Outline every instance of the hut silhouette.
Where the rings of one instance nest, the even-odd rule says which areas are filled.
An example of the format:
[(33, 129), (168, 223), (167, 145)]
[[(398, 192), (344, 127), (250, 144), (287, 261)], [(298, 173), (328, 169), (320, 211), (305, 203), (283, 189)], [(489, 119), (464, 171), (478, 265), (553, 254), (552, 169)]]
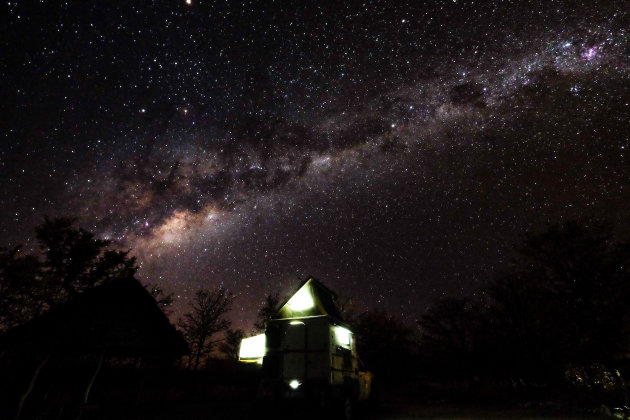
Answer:
[(86, 291), (24, 324), (9, 330), (0, 337), (0, 375), (6, 379), (0, 389), (0, 407), (19, 416), (25, 407), (42, 405), (38, 399), (46, 399), (50, 394), (50, 390), (61, 389), (70, 382), (70, 377), (77, 376), (82, 379), (71, 387), (75, 392), (71, 399), (76, 407), (88, 403), (91, 390), (97, 380), (104, 361), (114, 358), (118, 360), (135, 360), (138, 364), (149, 363), (167, 365), (189, 351), (186, 342), (158, 306), (151, 294), (134, 278), (115, 280)]

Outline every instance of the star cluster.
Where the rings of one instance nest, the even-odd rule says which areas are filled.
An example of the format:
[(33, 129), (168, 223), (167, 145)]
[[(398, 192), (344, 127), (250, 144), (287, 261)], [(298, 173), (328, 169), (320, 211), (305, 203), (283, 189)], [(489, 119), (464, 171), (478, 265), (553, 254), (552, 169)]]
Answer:
[(630, 21), (626, 2), (523, 1), (337, 2), (237, 2), (217, 1), (72, 3), (41, 1), (7, 1), (2, 26), (2, 146), (0, 150), (1, 205), (5, 213), (0, 227), (7, 244), (23, 242), (43, 215), (77, 215), (83, 225), (138, 255), (142, 280), (155, 282), (176, 293), (180, 308), (196, 288), (220, 283), (239, 294), (234, 318), (247, 327), (266, 292), (288, 293), (298, 280), (312, 274), (365, 308), (380, 306), (408, 321), (417, 318), (431, 300), (444, 294), (469, 294), (509, 262), (511, 250), (527, 231), (569, 219), (606, 219), (617, 225), (620, 234), (628, 234), (630, 171), (628, 161), (630, 110)]

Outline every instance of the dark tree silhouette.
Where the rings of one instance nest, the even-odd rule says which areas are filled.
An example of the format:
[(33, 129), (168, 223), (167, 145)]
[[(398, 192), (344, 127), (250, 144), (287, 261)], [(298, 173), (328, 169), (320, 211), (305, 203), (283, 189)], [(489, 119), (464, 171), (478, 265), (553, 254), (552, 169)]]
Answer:
[(374, 372), (377, 377), (388, 380), (405, 375), (401, 372), (410, 373), (411, 362), (416, 348), (413, 335), (414, 330), (400, 322), (397, 318), (389, 315), (381, 310), (371, 310), (358, 316), (352, 325), (357, 338), (357, 351), (362, 361), (369, 370)]
[(40, 277), (41, 264), (38, 259), (30, 255), (21, 255), (21, 249), (17, 247), (12, 249), (0, 248), (0, 331), (23, 323), (42, 312), (44, 308), (46, 289)]
[(98, 239), (92, 233), (74, 226), (75, 220), (67, 218), (50, 219), (46, 218), (35, 230), (39, 249), (43, 258), (38, 258), (32, 255), (21, 255), (19, 247), (10, 250), (0, 249), (0, 329), (5, 329), (21, 324), (34, 317), (90, 288), (119, 279), (132, 279), (137, 271), (134, 257), (129, 257), (128, 252), (110, 249), (110, 241)]
[(468, 300), (463, 298), (446, 298), (440, 300), (431, 307), (423, 316), (419, 323), (421, 330), (423, 342), (429, 343), (440, 351), (447, 352), (453, 352), (458, 355), (464, 354), (471, 347), (470, 343), (469, 310), (467, 307), (469, 304)]
[(354, 325), (360, 312), (354, 300), (346, 295), (337, 294), (337, 298), (335, 302), (338, 308), (342, 318), (344, 322), (350, 325)]
[(481, 328), (479, 324), (481, 320), (480, 313), (480, 308), (468, 299), (462, 298), (446, 298), (438, 300), (432, 307), (430, 307), (418, 322), (421, 332), (421, 341), (423, 349), (436, 376), (447, 377), (472, 378), (475, 365), (474, 359), (477, 341), (480, 337)]
[(184, 318), (179, 320), (178, 324), (190, 346), (191, 350), (191, 355), (189, 361), (189, 366), (196, 370), (199, 366), (201, 360), (209, 355), (212, 351), (216, 342), (211, 339), (218, 333), (229, 330), (231, 323), (225, 316), (229, 311), (234, 299), (233, 294), (220, 286), (211, 290), (207, 289), (201, 289), (196, 292), (195, 297), (191, 305), (191, 312), (185, 314)]
[(162, 288), (155, 284), (148, 283), (144, 285), (144, 286), (155, 300), (159, 307), (166, 315), (170, 315), (172, 312), (171, 308), (174, 301), (174, 297), (173, 293), (169, 293), (165, 292)]
[(56, 296), (51, 296), (54, 303), (66, 300), (87, 289), (112, 280), (123, 278), (132, 278), (137, 270), (134, 257), (129, 257), (127, 252), (109, 249), (111, 241), (95, 238), (94, 234), (83, 229), (73, 227), (75, 219), (65, 218), (52, 219), (45, 218), (44, 223), (36, 227), (35, 231), (40, 250), (44, 257), (41, 274), (43, 279), (48, 285)]
[(562, 376), (568, 365), (609, 364), (627, 352), (630, 344), (630, 245), (616, 241), (610, 228), (597, 225), (586, 227), (570, 222), (560, 226), (553, 226), (543, 233), (529, 237), (521, 249), (514, 268), (491, 283), (489, 290), (489, 319), (493, 322), (494, 342), (497, 352), (511, 357), (503, 357), (506, 366), (521, 366), (521, 373)]
[(230, 360), (238, 360), (238, 355), (241, 341), (244, 336), (244, 332), (240, 329), (232, 330), (234, 329), (229, 329), (226, 333), (225, 339), (219, 346), (219, 350)]
[(545, 383), (549, 385), (565, 383), (570, 372), (597, 371), (595, 376), (609, 373), (624, 388), (616, 369), (621, 369), (630, 348), (630, 270), (630, 245), (615, 239), (611, 228), (600, 225), (583, 226), (571, 221), (562, 225), (552, 226), (542, 233), (530, 235), (518, 249), (512, 266), (489, 282), (475, 299), (448, 298), (437, 301), (420, 320), (422, 354), (425, 360), (425, 371), (437, 377), (456, 379), (488, 378), (501, 383)]
[(265, 297), (264, 301), (258, 312), (257, 319), (254, 324), (254, 328), (255, 332), (264, 332), (270, 319), (274, 316), (278, 309), (279, 303), (279, 294), (270, 294)]

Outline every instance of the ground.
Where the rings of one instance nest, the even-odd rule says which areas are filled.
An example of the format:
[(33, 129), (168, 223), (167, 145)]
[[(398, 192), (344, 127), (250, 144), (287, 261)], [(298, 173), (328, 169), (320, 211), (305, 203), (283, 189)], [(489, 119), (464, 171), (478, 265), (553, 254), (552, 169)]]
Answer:
[[(561, 407), (557, 406), (528, 408), (524, 407), (487, 407), (468, 405), (453, 405), (449, 404), (431, 405), (416, 403), (385, 403), (373, 408), (362, 408), (356, 418), (368, 420), (376, 419), (393, 420), (427, 419), (438, 420), (470, 420), (493, 419), (527, 420), (590, 419), (612, 419), (602, 414), (587, 409)], [(308, 408), (286, 408), (281, 410), (277, 407), (268, 407), (265, 411), (250, 403), (227, 403), (223, 404), (211, 403), (176, 407), (151, 413), (147, 412), (139, 413), (136, 418), (156, 420), (171, 420), (236, 419), (244, 418), (255, 419), (305, 419), (332, 420), (338, 417), (333, 413), (326, 413)], [(107, 414), (103, 417), (101, 413), (96, 419), (107, 418), (115, 413)], [(90, 415), (83, 418), (92, 418)]]

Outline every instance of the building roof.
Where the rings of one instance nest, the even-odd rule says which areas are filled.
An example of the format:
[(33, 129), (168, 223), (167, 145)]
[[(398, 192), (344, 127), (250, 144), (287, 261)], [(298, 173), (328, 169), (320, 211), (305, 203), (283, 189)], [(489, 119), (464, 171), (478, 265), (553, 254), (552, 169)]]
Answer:
[(89, 290), (37, 317), (23, 325), (11, 329), (0, 337), (0, 349), (17, 351), (33, 349), (45, 350), (52, 349), (69, 353), (89, 354), (106, 348), (108, 353), (123, 356), (132, 356), (149, 354), (180, 355), (188, 352), (187, 343), (160, 309), (152, 296), (137, 280), (131, 278), (116, 280)]
[(310, 277), (299, 286), (295, 292), (280, 308), (272, 319), (302, 318), (316, 316), (328, 316), (338, 321), (343, 321), (341, 314), (336, 304), (337, 295), (315, 278)]

